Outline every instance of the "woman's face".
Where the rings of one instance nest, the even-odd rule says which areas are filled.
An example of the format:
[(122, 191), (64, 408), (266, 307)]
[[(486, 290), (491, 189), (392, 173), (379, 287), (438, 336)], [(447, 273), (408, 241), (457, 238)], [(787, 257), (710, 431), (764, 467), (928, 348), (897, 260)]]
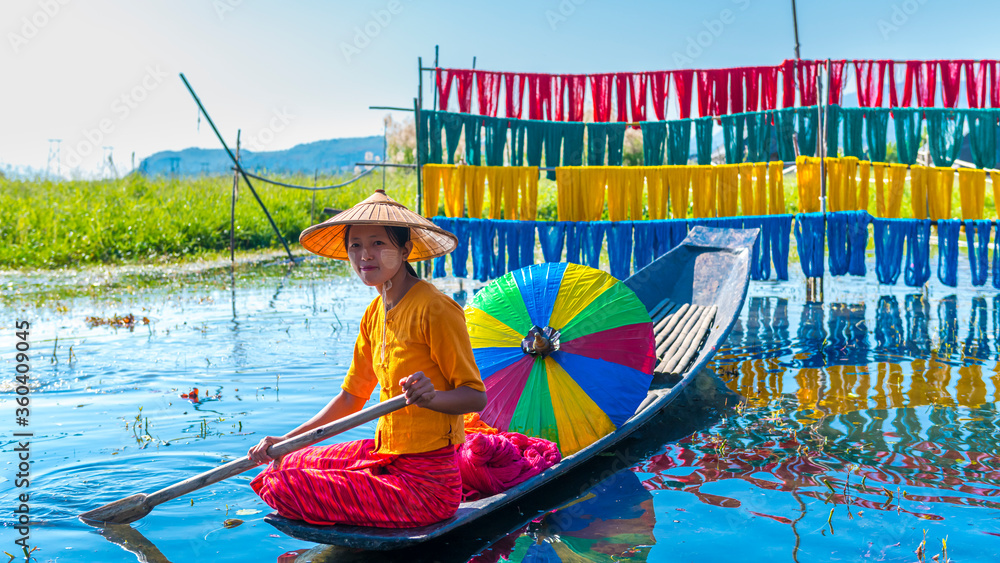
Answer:
[(376, 225), (355, 225), (350, 227), (347, 243), (347, 251), (352, 267), (363, 283), (369, 286), (379, 286), (394, 277), (403, 265), (412, 247), (412, 242), (407, 242), (403, 248), (396, 247), (389, 238), (385, 227)]

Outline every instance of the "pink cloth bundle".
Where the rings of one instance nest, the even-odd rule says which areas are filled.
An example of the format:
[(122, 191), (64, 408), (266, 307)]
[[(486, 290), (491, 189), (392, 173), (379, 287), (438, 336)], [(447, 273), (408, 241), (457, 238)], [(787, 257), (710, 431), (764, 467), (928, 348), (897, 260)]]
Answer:
[(471, 432), (466, 434), (466, 441), (458, 450), (459, 467), (462, 477), (464, 501), (476, 500), (502, 492), (533, 477), (561, 460), (561, 455), (555, 443), (543, 439), (530, 437), (517, 433), (501, 433), (491, 434)]

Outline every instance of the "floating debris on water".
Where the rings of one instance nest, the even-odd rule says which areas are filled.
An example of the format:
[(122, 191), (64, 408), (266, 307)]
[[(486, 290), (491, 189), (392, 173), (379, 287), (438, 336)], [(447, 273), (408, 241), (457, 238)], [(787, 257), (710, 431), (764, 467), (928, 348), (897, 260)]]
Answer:
[(148, 317), (137, 318), (134, 314), (130, 313), (124, 316), (120, 316), (116, 314), (110, 317), (86, 316), (85, 321), (89, 328), (94, 328), (98, 326), (109, 326), (115, 328), (126, 328), (133, 329), (137, 324), (144, 325), (149, 325), (150, 321)]

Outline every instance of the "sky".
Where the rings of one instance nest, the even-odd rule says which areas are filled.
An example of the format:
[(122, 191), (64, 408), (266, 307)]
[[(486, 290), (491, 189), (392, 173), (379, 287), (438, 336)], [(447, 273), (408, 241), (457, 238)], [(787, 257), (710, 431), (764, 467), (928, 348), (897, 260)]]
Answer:
[[(4, 0), (0, 5), (0, 67), (7, 75), (0, 96), (0, 170), (90, 178), (109, 173), (103, 165), (109, 152), (121, 173), (160, 150), (221, 147), (178, 75), (185, 75), (228, 143), (233, 144), (240, 128), (244, 146), (257, 150), (280, 150), (316, 140), (381, 134), (386, 111), (368, 109), (371, 105), (411, 107), (418, 92), (418, 57), (433, 67), (436, 45), (440, 46), (440, 67), (469, 68), (504, 71), (580, 73), (771, 65), (795, 56), (791, 0), (615, 0), (440, 0), (139, 0)], [(1000, 9), (995, 1), (896, 0), (797, 0), (797, 12), (802, 59), (907, 59), (998, 58), (1000, 39), (995, 26)], [(58, 164), (49, 165), (50, 139), (60, 139)], [(424, 108), (432, 106), (431, 76), (424, 74)], [(413, 114), (395, 112), (393, 118), (402, 120)]]

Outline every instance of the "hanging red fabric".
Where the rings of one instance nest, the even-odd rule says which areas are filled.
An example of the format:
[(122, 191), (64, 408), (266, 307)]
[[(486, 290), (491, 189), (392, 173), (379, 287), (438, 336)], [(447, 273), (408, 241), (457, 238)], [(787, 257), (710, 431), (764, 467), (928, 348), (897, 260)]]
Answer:
[[(758, 100), (761, 69), (758, 67), (751, 67), (744, 69), (743, 80), (745, 87), (745, 97), (744, 101), (745, 111), (752, 112), (758, 111), (759, 104)], [(735, 111), (735, 102), (731, 102), (734, 104)]]
[(470, 70), (454, 70), (450, 71), (455, 75), (459, 110), (462, 113), (471, 113), (474, 71)]
[[(962, 67), (968, 64), (971, 70), (972, 60), (955, 60), (945, 61), (943, 60), (938, 63), (940, 67), (942, 83), (942, 99), (944, 107), (953, 108), (957, 107), (960, 89), (961, 71)], [(967, 72), (967, 90), (972, 84), (972, 74)]]
[(547, 74), (527, 74), (527, 80), (528, 84), (529, 114), (528, 118), (535, 120), (551, 120), (552, 113), (551, 84), (551, 75)]
[(628, 108), (629, 104), (628, 89), (630, 78), (630, 73), (615, 73), (616, 95), (616, 120), (619, 122), (628, 122)]
[(797, 67), (798, 75), (800, 102), (800, 106), (808, 106), (817, 105), (818, 101), (818, 86), (816, 82), (817, 68), (819, 64), (815, 61), (798, 61)]
[(843, 88), (843, 82), (844, 70), (846, 66), (846, 61), (830, 61), (829, 64), (830, 73), (829, 78), (828, 99), (828, 103), (832, 104), (841, 105)]
[[(634, 122), (641, 122), (646, 120), (648, 73), (635, 73), (630, 75), (630, 80), (631, 120)], [(639, 125), (633, 125), (632, 128), (639, 129)]]
[(666, 104), (669, 93), (669, 73), (665, 71), (648, 72), (653, 107), (657, 120), (666, 120)]
[(988, 61), (990, 76), (990, 107), (996, 108), (1000, 107), (1000, 76), (998, 76), (996, 61)]
[(521, 116), (521, 110), (526, 77), (523, 75), (512, 73), (503, 73), (505, 88), (505, 117), (519, 119)]
[(860, 107), (873, 107), (873, 96), (875, 85), (875, 61), (862, 61), (854, 60), (853, 65), (855, 70), (855, 74), (858, 102)]
[(698, 117), (710, 116), (714, 108), (714, 81), (710, 70), (698, 70)]
[(501, 83), (501, 76), (498, 72), (474, 71), (477, 88), (479, 114), (494, 117), (496, 118), (499, 102)]
[(742, 113), (744, 110), (744, 79), (746, 71), (742, 68), (734, 68), (728, 70), (729, 101), (732, 113)]
[(926, 61), (919, 64), (916, 83), (917, 89), (918, 101), (921, 107), (933, 107), (934, 103), (936, 84), (937, 65), (936, 61)]
[(613, 74), (595, 74), (589, 76), (591, 84), (591, 90), (593, 101), (593, 118), (595, 122), (606, 122), (610, 120)]
[(795, 74), (796, 60), (785, 60), (782, 64), (779, 69), (782, 75), (782, 108), (795, 107)]
[(694, 70), (680, 70), (672, 72), (678, 101), (679, 111), (679, 118), (686, 119), (690, 117), (691, 109), (692, 89), (694, 74)]
[(893, 61), (887, 61), (887, 71), (886, 75), (888, 78), (888, 88), (890, 96), (889, 103), (890, 107), (900, 107), (899, 101), (896, 88), (896, 80)]
[(883, 107), (883, 87), (886, 74), (886, 69), (888, 68), (890, 79), (893, 69), (893, 65), (892, 61), (884, 60), (878, 60), (878, 72), (877, 83), (875, 89), (876, 96), (875, 97), (875, 107)]
[(553, 75), (551, 78), (553, 109), (553, 113), (552, 117), (553, 121), (565, 121), (564, 105), (565, 91), (568, 90), (568, 82), (565, 75)]
[(452, 79), (452, 75), (448, 69), (436, 68), (436, 84), (438, 92), (438, 110), (443, 111), (447, 111), (448, 101), (450, 94)]
[(779, 69), (778, 65), (768, 67), (759, 67), (762, 85), (762, 110), (773, 110), (777, 108), (778, 77)]
[(985, 107), (987, 103), (986, 96), (986, 81), (987, 75), (988, 61), (980, 61), (978, 71), (974, 68), (974, 61), (969, 60), (965, 61), (967, 102), (970, 108), (980, 108)]
[(568, 94), (568, 113), (567, 120), (579, 122), (584, 120), (584, 106), (586, 87), (586, 75), (566, 75), (567, 82), (565, 86)]

